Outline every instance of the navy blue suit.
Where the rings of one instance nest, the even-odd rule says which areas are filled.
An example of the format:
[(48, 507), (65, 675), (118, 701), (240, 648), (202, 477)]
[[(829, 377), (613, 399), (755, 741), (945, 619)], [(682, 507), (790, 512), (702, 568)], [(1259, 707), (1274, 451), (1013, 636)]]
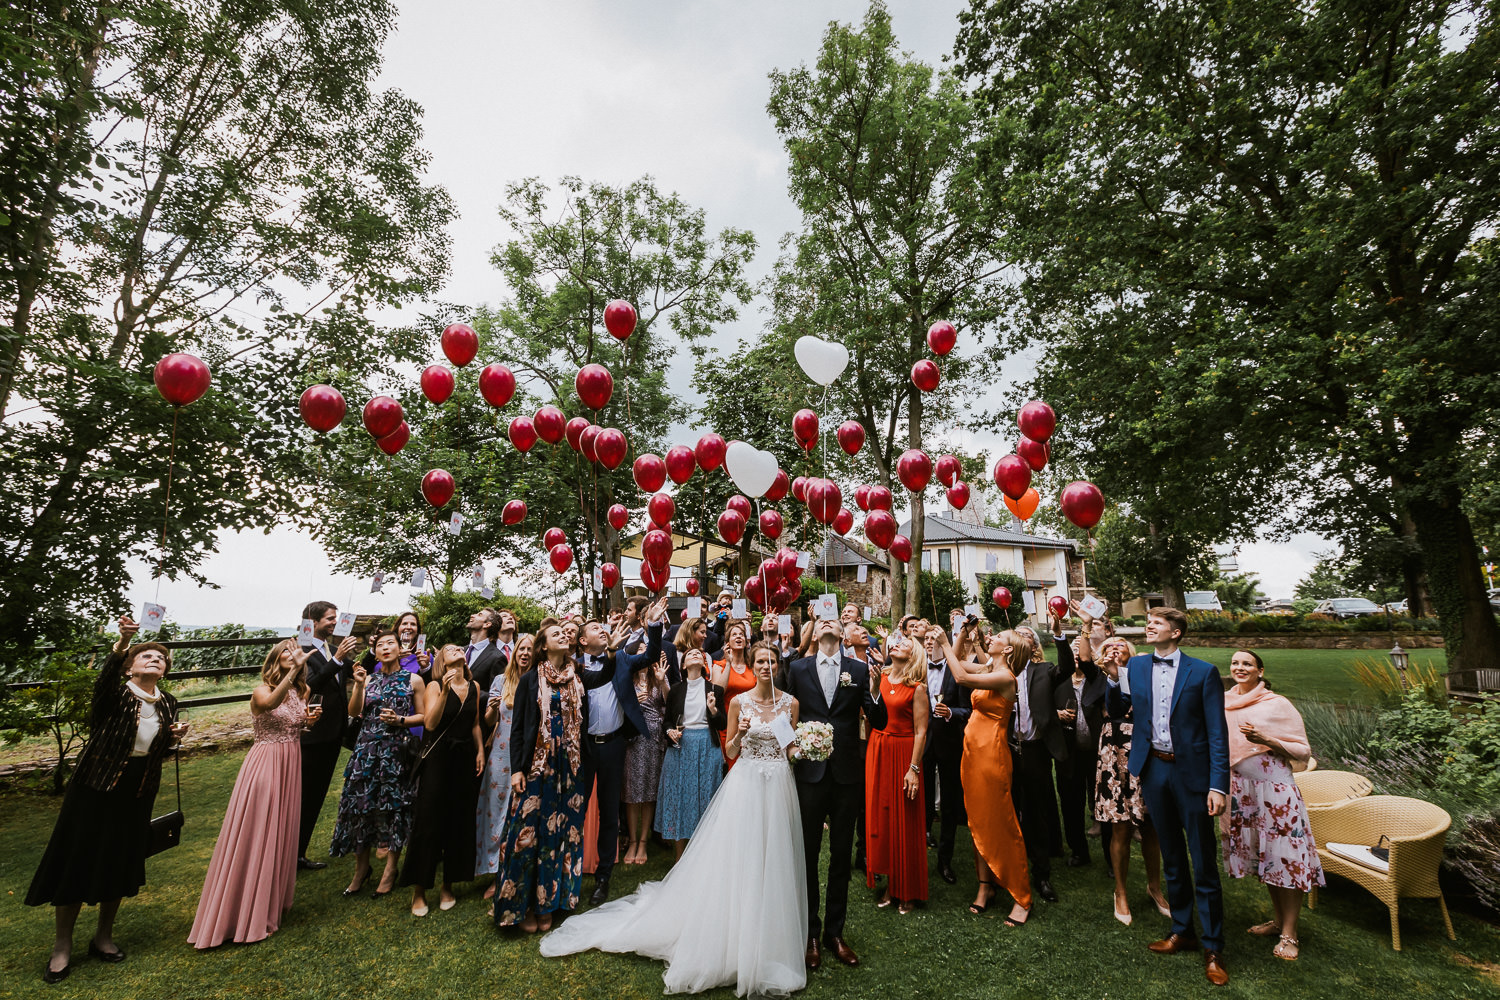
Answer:
[[(1122, 718), (1128, 706), (1134, 710), (1134, 725), (1128, 760), (1129, 771), (1141, 779), (1143, 797), (1159, 837), (1172, 921), (1172, 932), (1191, 938), (1195, 893), (1204, 947), (1217, 952), (1224, 948), (1223, 911), (1215, 821), (1207, 812), (1207, 795), (1211, 789), (1229, 793), (1228, 743), (1223, 681), (1214, 665), (1179, 652), (1179, 662), (1172, 692), (1169, 728), (1174, 760), (1170, 763), (1153, 755), (1153, 655), (1136, 655), (1127, 662), (1129, 700), (1118, 685), (1110, 684), (1106, 698), (1111, 716)], [(1189, 858), (1192, 866), (1192, 879), (1188, 875)]]

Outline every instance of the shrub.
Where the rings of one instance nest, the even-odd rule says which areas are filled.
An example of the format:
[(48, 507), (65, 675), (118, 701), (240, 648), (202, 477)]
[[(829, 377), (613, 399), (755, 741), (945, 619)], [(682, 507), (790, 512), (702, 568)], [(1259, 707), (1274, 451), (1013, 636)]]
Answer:
[[(523, 597), (515, 597), (497, 593), (493, 599), (487, 599), (480, 593), (448, 589), (418, 595), (411, 604), (421, 618), (429, 645), (438, 646), (448, 643), (465, 644), (467, 640), (467, 622), (474, 613), (485, 606), (509, 610), (516, 614), (519, 632), (534, 632), (542, 619), (551, 613), (537, 602)], [(397, 616), (389, 618), (392, 625)]]
[(1188, 615), (1188, 633), (1228, 633), (1236, 630), (1236, 624), (1235, 615), (1231, 612), (1193, 612)]
[(1321, 766), (1351, 762), (1366, 752), (1371, 740), (1377, 732), (1377, 712), (1366, 708), (1313, 701), (1298, 702), (1297, 707), (1304, 721), (1313, 755), (1319, 759)]
[[(1021, 623), (1026, 616), (1024, 608), (1024, 596), (1026, 585), (1024, 579), (1012, 573), (997, 572), (988, 574), (981, 579), (979, 601), (985, 617), (998, 629), (1010, 629)], [(1013, 601), (1007, 609), (1001, 609), (991, 600), (995, 588), (1004, 586), (1011, 591)]]

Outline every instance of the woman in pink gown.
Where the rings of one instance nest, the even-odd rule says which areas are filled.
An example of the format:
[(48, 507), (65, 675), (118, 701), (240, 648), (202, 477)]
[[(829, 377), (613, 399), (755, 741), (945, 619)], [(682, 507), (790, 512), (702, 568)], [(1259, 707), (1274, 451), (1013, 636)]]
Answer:
[(251, 695), (254, 740), (237, 777), (206, 876), (200, 900), (188, 941), (200, 949), (215, 947), (230, 939), (240, 944), (262, 940), (279, 927), (281, 917), (292, 905), (295, 886), (301, 793), (300, 734), (317, 719), (321, 706), (307, 708), (304, 667), (310, 651), (299, 650), (294, 640), (284, 640), (272, 649), (263, 665), (262, 682)]

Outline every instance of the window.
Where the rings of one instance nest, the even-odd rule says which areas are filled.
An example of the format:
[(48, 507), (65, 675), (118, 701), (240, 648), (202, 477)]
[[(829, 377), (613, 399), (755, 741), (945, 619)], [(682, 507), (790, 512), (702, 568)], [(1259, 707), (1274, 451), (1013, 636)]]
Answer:
[(882, 597), (887, 596), (886, 589), (887, 585), (887, 581), (883, 578), (880, 582), (880, 593)]
[(947, 549), (941, 549), (938, 553), (939, 572), (952, 573), (952, 551)]

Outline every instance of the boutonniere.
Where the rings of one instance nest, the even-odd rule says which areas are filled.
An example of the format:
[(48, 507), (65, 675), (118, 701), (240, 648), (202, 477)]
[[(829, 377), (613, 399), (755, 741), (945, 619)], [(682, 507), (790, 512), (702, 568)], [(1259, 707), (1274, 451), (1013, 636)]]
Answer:
[(850, 673), (846, 671), (841, 673), (839, 679), (839, 687), (853, 687), (853, 682)]

